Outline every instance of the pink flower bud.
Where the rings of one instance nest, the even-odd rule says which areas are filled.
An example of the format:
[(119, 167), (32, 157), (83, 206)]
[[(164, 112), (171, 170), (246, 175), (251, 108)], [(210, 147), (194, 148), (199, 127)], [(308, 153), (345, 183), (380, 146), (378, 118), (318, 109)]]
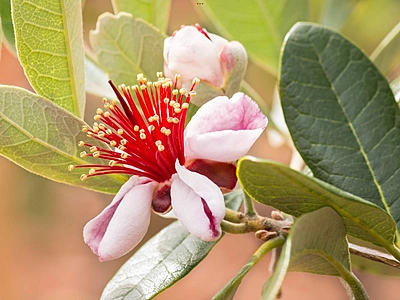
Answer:
[(196, 104), (201, 105), (217, 96), (225, 95), (230, 97), (239, 90), (241, 82), (244, 76), (247, 65), (247, 55), (243, 46), (238, 42), (234, 41), (230, 42), (220, 36), (209, 33), (197, 24), (194, 26), (184, 26), (179, 30), (174, 32), (172, 36), (165, 39), (164, 44), (164, 60), (165, 58), (164, 72), (168, 77), (172, 74), (181, 74), (180, 81), (183, 87), (190, 87), (192, 80), (196, 77), (200, 79), (200, 83), (196, 87), (197, 96), (193, 100)]

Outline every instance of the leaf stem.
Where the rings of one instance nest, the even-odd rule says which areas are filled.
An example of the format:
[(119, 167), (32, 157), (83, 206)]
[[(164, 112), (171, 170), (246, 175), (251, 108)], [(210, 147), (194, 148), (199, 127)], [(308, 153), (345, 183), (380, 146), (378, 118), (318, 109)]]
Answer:
[[(368, 259), (374, 261), (382, 263), (391, 266), (395, 268), (400, 269), (400, 262), (392, 255), (376, 250), (361, 246), (350, 243), (349, 244), (349, 249), (351, 254), (354, 254)], [(399, 254), (399, 250), (398, 249), (394, 247), (395, 253), (396, 251), (398, 255)], [(389, 251), (391, 249), (388, 249), (389, 252), (393, 252), (394, 251)]]
[(244, 200), (244, 212), (246, 216), (251, 217), (255, 217), (257, 214), (255, 210), (252, 198), (244, 191), (243, 190)]

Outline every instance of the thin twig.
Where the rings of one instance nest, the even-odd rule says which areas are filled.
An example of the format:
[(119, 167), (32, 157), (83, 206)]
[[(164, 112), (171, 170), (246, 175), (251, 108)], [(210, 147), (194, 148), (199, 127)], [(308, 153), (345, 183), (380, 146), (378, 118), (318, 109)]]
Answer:
[(350, 253), (369, 259), (378, 262), (400, 269), (400, 262), (395, 259), (392, 255), (376, 250), (361, 246), (350, 243), (349, 242), (349, 247)]

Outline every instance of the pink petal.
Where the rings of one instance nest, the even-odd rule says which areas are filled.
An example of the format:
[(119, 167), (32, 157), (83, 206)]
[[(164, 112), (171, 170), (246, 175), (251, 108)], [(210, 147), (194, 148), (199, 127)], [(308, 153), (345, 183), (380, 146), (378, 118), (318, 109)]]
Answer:
[(190, 82), (196, 77), (209, 82), (216, 86), (221, 86), (223, 79), (222, 71), (219, 60), (219, 49), (221, 41), (219, 39), (217, 46), (202, 34), (193, 26), (186, 26), (179, 30), (171, 37), (164, 40), (164, 57), (166, 64), (169, 73), (176, 74), (181, 74), (181, 83)]
[(263, 131), (267, 124), (267, 119), (262, 113), (255, 102), (249, 97), (241, 93), (235, 93), (231, 99), (225, 96), (217, 97), (203, 105), (193, 117), (187, 126), (185, 132), (185, 154), (187, 159), (206, 159), (223, 162), (229, 162), (234, 161), (245, 155)]
[(174, 213), (178, 219), (192, 235), (204, 241), (212, 241), (218, 239), (221, 233), (221, 229), (220, 224), (225, 215), (225, 207), (223, 195), (217, 186), (206, 177), (200, 174), (188, 170), (177, 161), (175, 165), (177, 173), (172, 176), (172, 183), (171, 190), (172, 204)]
[(121, 188), (109, 206), (108, 206), (96, 217), (87, 223), (84, 229), (84, 240), (101, 261), (106, 261), (118, 258), (124, 255), (133, 249), (142, 239), (146, 233), (149, 225), (151, 209), (150, 208), (153, 192), (158, 183), (148, 181), (149, 179), (132, 176)]

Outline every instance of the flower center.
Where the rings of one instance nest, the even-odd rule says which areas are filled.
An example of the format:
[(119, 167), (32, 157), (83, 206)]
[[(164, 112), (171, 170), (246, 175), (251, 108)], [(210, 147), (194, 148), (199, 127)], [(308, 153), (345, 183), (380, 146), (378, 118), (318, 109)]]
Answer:
[(168, 181), (175, 172), (175, 163), (177, 159), (182, 166), (185, 162), (184, 149), (184, 129), (186, 114), (191, 98), (196, 95), (194, 88), (199, 81), (195, 78), (189, 91), (183, 89), (177, 90), (177, 83), (180, 75), (175, 76), (174, 81), (168, 78), (164, 78), (161, 73), (157, 73), (158, 81), (154, 82), (147, 81), (140, 73), (137, 79), (139, 84), (131, 87), (122, 85), (117, 88), (110, 80), (109, 82), (119, 101), (120, 107), (117, 100), (110, 101), (103, 99), (104, 107), (108, 111), (98, 108), (94, 118), (95, 122), (92, 127), (84, 125), (82, 131), (86, 133), (88, 137), (96, 139), (109, 145), (111, 147), (93, 145), (82, 141), (78, 145), (88, 147), (91, 152), (81, 151), (81, 157), (91, 156), (109, 161), (108, 165), (100, 164), (92, 164), (73, 166), (69, 166), (70, 172), (75, 168), (90, 168), (89, 172), (81, 176), (82, 181), (92, 176), (117, 173), (121, 173), (146, 177), (158, 182)]

